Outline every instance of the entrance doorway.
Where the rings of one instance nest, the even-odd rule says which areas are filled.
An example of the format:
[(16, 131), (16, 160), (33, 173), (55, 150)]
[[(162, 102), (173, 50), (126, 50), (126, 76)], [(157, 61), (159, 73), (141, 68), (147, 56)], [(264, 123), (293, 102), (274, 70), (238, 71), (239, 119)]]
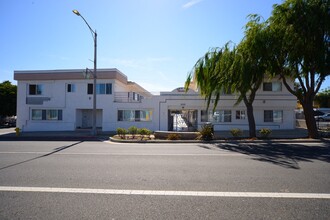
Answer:
[(183, 132), (192, 131), (196, 131), (197, 129), (197, 110), (168, 110), (168, 130), (171, 131), (185, 131)]
[(80, 127), (85, 128), (91, 128), (92, 126), (92, 110), (82, 110), (82, 126)]
[[(76, 128), (81, 129), (91, 129), (93, 124), (93, 110), (91, 109), (76, 109)], [(103, 113), (102, 109), (97, 109), (96, 112), (96, 126), (98, 129), (102, 128), (102, 117)]]

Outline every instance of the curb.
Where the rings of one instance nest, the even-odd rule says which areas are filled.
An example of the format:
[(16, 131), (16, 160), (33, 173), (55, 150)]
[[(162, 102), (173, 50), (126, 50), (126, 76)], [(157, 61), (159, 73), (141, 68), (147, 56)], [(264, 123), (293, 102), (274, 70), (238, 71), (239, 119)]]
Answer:
[(86, 136), (0, 136), (0, 142), (3, 141), (98, 141), (105, 138), (100, 137)]
[(275, 139), (270, 139), (264, 140), (260, 139), (254, 140), (236, 140), (232, 139), (224, 140), (213, 140), (209, 141), (197, 140), (142, 140), (144, 141), (136, 140), (124, 140), (116, 139), (111, 137), (108, 139), (112, 142), (121, 143), (138, 143), (142, 144), (155, 143), (174, 143), (172, 144), (179, 143), (211, 143), (209, 144), (216, 143), (315, 143), (330, 142), (330, 139), (307, 139), (302, 138), (296, 139), (281, 139), (283, 138)]

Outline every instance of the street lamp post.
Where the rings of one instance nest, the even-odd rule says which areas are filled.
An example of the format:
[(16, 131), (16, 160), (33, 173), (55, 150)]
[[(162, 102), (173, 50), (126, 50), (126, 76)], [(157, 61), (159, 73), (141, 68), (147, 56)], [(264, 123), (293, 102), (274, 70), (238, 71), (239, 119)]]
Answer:
[(96, 29), (94, 32), (93, 30), (83, 16), (77, 10), (73, 10), (73, 13), (82, 18), (88, 27), (93, 36), (94, 44), (94, 63), (93, 82), (93, 109), (92, 116), (93, 114), (92, 121), (92, 130), (91, 132), (94, 137), (97, 133), (96, 124), (96, 80), (97, 76), (96, 72), (97, 66), (97, 36)]

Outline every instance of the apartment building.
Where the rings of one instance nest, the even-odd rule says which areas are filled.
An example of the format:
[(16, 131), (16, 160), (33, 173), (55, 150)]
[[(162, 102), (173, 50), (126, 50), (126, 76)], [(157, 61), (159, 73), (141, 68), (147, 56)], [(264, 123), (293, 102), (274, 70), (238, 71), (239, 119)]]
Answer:
[[(158, 95), (153, 95), (136, 83), (129, 81), (126, 75), (116, 69), (97, 69), (96, 96), (96, 125), (99, 130), (106, 131), (114, 131), (119, 127), (127, 128), (131, 126), (144, 127), (154, 131), (159, 130), (193, 131), (198, 129), (207, 122), (213, 123), (215, 130), (229, 130), (233, 128), (248, 130), (248, 122), (245, 105), (242, 103), (235, 105), (237, 98), (236, 94), (224, 94), (213, 113), (212, 101), (210, 108), (206, 111), (206, 103), (204, 98), (200, 96), (198, 90), (190, 89), (186, 93), (183, 88), (178, 88), (168, 92), (162, 92)], [(73, 69), (69, 70), (40, 70), (14, 71), (14, 78), (17, 82), (18, 89), (17, 106), (17, 126), (23, 131), (73, 131), (79, 129), (90, 129), (92, 125), (93, 93), (93, 76), (83, 69)], [(278, 79), (265, 79), (262, 86), (257, 93), (254, 103), (254, 112), (257, 128), (286, 129), (295, 129), (295, 116), (296, 98), (290, 94)]]

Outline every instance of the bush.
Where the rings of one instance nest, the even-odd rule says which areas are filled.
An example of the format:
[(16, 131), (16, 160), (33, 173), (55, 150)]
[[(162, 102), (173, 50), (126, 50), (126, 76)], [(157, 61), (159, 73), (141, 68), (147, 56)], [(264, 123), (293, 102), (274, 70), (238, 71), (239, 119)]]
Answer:
[(142, 135), (141, 136), (141, 140), (143, 140), (144, 137), (147, 136), (147, 138), (151, 139), (150, 136), (152, 132), (148, 129), (146, 128), (140, 128), (142, 129), (138, 129), (138, 134)]
[(214, 136), (213, 126), (209, 124), (206, 124), (202, 126), (200, 132), (199, 130), (200, 135), (198, 137), (199, 140), (213, 140)]
[(167, 136), (167, 140), (180, 140), (181, 138), (182, 137), (178, 134), (170, 134)]
[(268, 138), (272, 132), (272, 130), (268, 128), (263, 128), (259, 131), (259, 135), (260, 134), (262, 138)]
[(233, 137), (238, 137), (242, 136), (243, 132), (242, 130), (238, 128), (233, 128), (235, 129), (231, 129), (230, 131)]
[(154, 133), (150, 130), (145, 128), (145, 134), (149, 140), (150, 138), (151, 140), (151, 134)]
[(118, 128), (116, 129), (117, 135), (118, 135), (123, 139), (125, 139), (126, 138), (127, 130), (123, 128)]
[(138, 132), (138, 128), (134, 126), (132, 126), (128, 128), (129, 135), (130, 134), (131, 134), (133, 139), (135, 138), (135, 136)]

